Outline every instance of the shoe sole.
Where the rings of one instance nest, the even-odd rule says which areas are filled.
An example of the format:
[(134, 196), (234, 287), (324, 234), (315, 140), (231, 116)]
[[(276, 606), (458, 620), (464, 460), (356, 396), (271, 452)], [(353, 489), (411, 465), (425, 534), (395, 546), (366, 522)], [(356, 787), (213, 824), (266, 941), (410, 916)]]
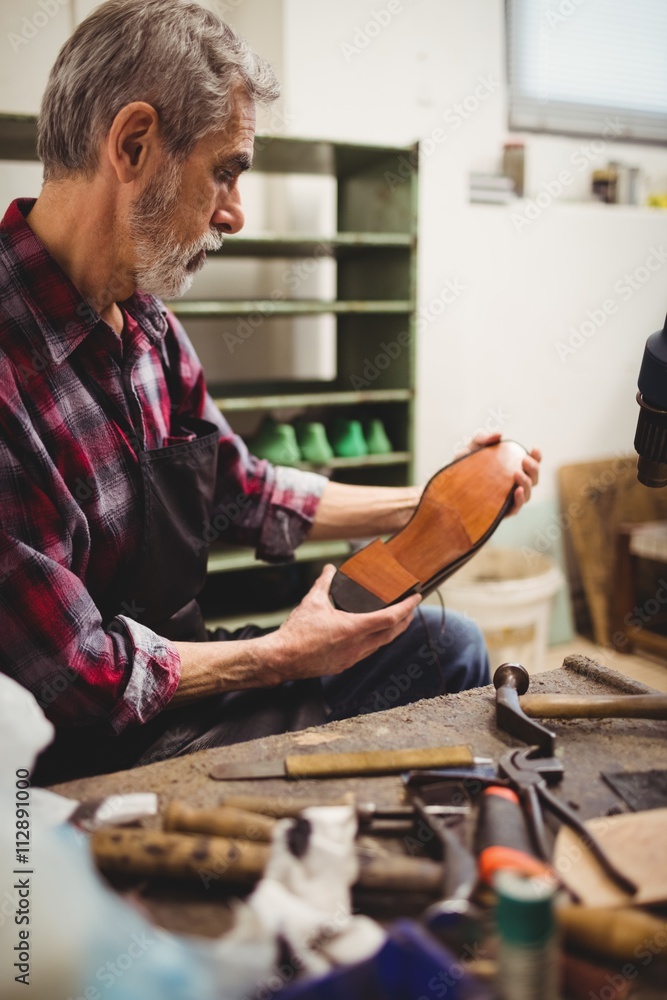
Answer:
[(501, 441), (481, 448), (456, 460), (436, 473), (426, 485), (418, 506), (407, 525), (387, 541), (377, 539), (345, 561), (337, 571), (330, 588), (330, 596), (335, 607), (348, 612), (363, 613), (384, 608), (416, 593), (426, 596), (471, 558), (491, 536), (512, 505), (516, 472), (520, 470), (527, 451), (515, 441)]

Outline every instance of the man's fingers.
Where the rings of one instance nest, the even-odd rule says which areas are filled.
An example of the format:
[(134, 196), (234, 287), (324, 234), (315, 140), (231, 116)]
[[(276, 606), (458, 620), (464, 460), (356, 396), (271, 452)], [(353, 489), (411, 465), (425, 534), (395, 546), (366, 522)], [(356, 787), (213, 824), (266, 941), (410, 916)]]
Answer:
[(522, 469), (530, 479), (533, 485), (536, 485), (539, 477), (539, 461), (529, 455), (524, 458), (522, 464)]
[(329, 584), (333, 579), (337, 570), (333, 564), (327, 563), (323, 568), (317, 580), (315, 585), (320, 584), (323, 586)]
[(410, 621), (415, 610), (421, 601), (421, 595), (412, 595), (398, 603), (377, 611), (359, 614), (353, 617), (364, 620), (359, 622), (368, 628), (369, 633), (375, 633), (394, 628), (402, 621)]
[(482, 431), (476, 433), (473, 437), (471, 443), (472, 444), (479, 448), (489, 444), (494, 443), (500, 440), (502, 436), (500, 432), (489, 433)]

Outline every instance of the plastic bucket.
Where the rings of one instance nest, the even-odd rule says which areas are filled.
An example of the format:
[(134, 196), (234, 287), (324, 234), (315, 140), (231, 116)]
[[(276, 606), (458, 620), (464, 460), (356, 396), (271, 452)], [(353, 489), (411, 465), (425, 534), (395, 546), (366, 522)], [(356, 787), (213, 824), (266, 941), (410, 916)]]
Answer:
[(528, 555), (518, 549), (487, 546), (444, 583), (441, 591), (446, 606), (470, 616), (483, 630), (488, 647), (492, 671), (503, 662), (514, 661), (522, 663), (531, 672), (543, 669), (548, 640), (549, 623), (553, 599), (563, 584), (563, 575), (553, 559), (537, 551)]

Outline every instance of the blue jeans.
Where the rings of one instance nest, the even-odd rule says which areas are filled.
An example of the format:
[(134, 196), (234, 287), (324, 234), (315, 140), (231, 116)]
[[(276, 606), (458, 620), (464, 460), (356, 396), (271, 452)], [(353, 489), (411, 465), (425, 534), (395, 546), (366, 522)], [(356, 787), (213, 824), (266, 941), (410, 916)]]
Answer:
[(418, 700), (486, 685), (491, 682), (488, 655), (482, 633), (472, 620), (447, 609), (443, 630), (441, 609), (433, 605), (424, 605), (417, 610), (409, 627), (401, 636), (342, 673), (321, 678), (330, 721), (407, 704)]

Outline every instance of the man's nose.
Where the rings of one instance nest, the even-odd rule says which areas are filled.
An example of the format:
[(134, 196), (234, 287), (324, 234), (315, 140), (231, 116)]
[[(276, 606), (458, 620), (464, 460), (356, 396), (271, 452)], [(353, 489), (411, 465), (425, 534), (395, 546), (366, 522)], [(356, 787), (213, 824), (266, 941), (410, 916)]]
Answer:
[(233, 199), (227, 199), (224, 204), (219, 205), (215, 210), (211, 219), (211, 224), (220, 231), (227, 234), (233, 234), (239, 232), (242, 228), (244, 224), (244, 214), (240, 197)]

